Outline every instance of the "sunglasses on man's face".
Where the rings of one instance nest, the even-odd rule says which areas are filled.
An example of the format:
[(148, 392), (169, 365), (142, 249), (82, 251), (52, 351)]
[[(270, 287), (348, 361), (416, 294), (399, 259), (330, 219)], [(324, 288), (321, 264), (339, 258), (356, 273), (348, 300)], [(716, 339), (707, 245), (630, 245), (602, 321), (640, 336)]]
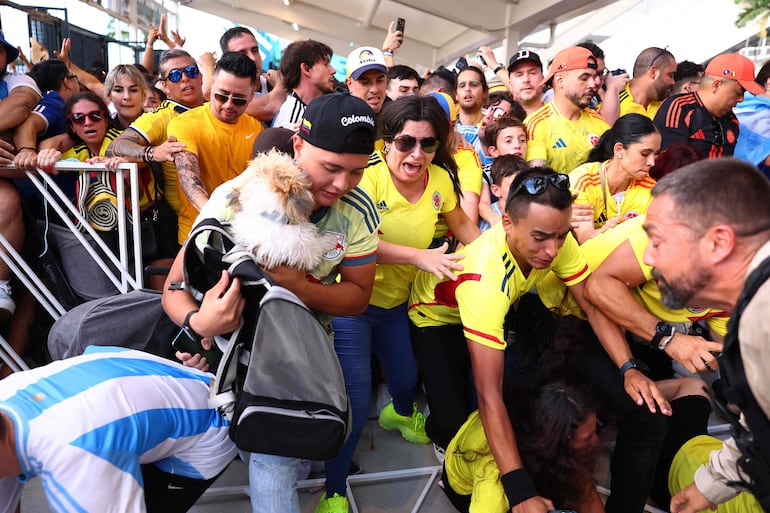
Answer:
[(197, 78), (199, 75), (199, 68), (195, 65), (189, 65), (182, 68), (174, 68), (169, 71), (165, 79), (174, 83), (179, 82), (182, 78), (184, 73), (188, 78), (193, 79)]
[(223, 104), (227, 103), (228, 101), (232, 101), (233, 105), (239, 107), (245, 106), (249, 102), (249, 98), (244, 97), (240, 96), (236, 96), (231, 94), (227, 95), (219, 93), (213, 93), (213, 95), (217, 101)]
[(525, 180), (509, 193), (509, 198), (514, 196), (523, 191), (531, 196), (535, 196), (544, 193), (549, 183), (558, 190), (563, 191), (568, 191), (570, 186), (569, 175), (558, 173), (554, 173), (544, 176), (531, 177)]
[(98, 122), (105, 118), (101, 111), (93, 111), (86, 113), (73, 113), (69, 118), (72, 123), (78, 125), (83, 125), (88, 117), (92, 122)]
[(419, 142), (420, 145), (423, 151), (427, 153), (433, 153), (437, 151), (441, 145), (441, 141), (434, 137), (428, 137), (417, 140), (419, 139), (409, 135), (403, 135), (393, 139), (393, 142), (397, 150), (403, 152), (411, 152)]

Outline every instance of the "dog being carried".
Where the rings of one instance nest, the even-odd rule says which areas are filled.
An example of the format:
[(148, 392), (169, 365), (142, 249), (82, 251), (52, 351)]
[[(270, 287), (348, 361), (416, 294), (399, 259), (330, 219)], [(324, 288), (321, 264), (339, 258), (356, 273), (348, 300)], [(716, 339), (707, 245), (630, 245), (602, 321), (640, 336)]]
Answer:
[(231, 231), (237, 243), (255, 256), (257, 262), (267, 270), (280, 264), (307, 271), (316, 267), (325, 254), (335, 249), (337, 242), (335, 235), (328, 233), (319, 233), (316, 225), (309, 221), (315, 205), (310, 177), (287, 156), (275, 150), (257, 156), (249, 164), (246, 170), (231, 182), (230, 207), (235, 214), (231, 222)]

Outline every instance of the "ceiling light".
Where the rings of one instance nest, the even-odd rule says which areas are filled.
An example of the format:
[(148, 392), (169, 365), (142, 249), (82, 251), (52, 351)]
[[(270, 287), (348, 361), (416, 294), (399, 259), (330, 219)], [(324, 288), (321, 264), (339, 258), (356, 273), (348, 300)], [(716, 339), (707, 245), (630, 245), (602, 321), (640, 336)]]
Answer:
[(294, 23), (291, 23), (291, 27), (296, 31), (299, 31), (299, 26), (296, 22), (292, 22)]

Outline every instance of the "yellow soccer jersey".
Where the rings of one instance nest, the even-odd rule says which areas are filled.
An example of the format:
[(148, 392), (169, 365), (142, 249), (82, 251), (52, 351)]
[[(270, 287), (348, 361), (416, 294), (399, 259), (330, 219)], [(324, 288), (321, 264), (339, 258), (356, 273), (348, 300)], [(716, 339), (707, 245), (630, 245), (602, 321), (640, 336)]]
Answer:
[[(240, 174), (246, 167), (251, 157), (254, 140), (263, 129), (262, 122), (248, 115), (241, 115), (235, 124), (225, 123), (214, 117), (207, 103), (171, 120), (168, 125), (167, 133), (186, 145), (185, 150), (197, 155), (199, 164), (201, 181), (209, 194), (218, 186)], [(186, 238), (198, 213), (197, 209), (190, 203), (185, 194), (180, 193), (180, 204), (178, 241), (180, 245)]]
[[(396, 244), (423, 249), (428, 248), (433, 238), (436, 224), (439, 214), (451, 211), (458, 205), (458, 200), (448, 171), (435, 165), (430, 166), (427, 173), (428, 180), (424, 193), (417, 203), (410, 203), (398, 191), (393, 182), (382, 152), (374, 152), (371, 157), (359, 186), (366, 191), (376, 206), (382, 220), (379, 233), (381, 239)], [(417, 268), (411, 265), (391, 264), (378, 264), (370, 304), (383, 308), (392, 308), (401, 304), (408, 300), (410, 290)]]
[(626, 190), (620, 205), (615, 201), (610, 193), (609, 187), (605, 177), (604, 184), (604, 193), (602, 189), (602, 169), (607, 163), (591, 162), (580, 166), (569, 174), (572, 192), (578, 194), (575, 204), (589, 204), (593, 207), (594, 215), (594, 228), (601, 228), (609, 219), (622, 215), (623, 219), (629, 219), (645, 213), (651, 200), (650, 191), (656, 182), (654, 178), (648, 176), (641, 180), (633, 180)]
[[(457, 151), (452, 155), (458, 167), (458, 180), (460, 184), (460, 190), (464, 193), (468, 192), (480, 195), (482, 186), (482, 171), (481, 162), (477, 153), (468, 143), (463, 140), (459, 143)], [(433, 237), (443, 237), (448, 231), (448, 227), (442, 216), (440, 217)]]
[(93, 154), (85, 143), (79, 143), (63, 153), (60, 160), (72, 159), (76, 159), (82, 162), (90, 158), (98, 156), (104, 156), (107, 148), (111, 142), (119, 136), (122, 131), (114, 128), (108, 128), (97, 156)]
[(493, 348), (503, 350), (506, 346), (503, 327), (505, 317), (510, 307), (518, 298), (540, 282), (552, 270), (569, 287), (586, 279), (590, 273), (588, 266), (574, 237), (569, 234), (549, 269), (532, 269), (528, 275), (524, 276), (509, 249), (502, 223), (498, 223), (460, 251), (465, 257), (461, 262), (464, 268), (458, 275), (457, 281), (441, 280), (431, 273), (418, 271), (410, 297), (409, 316), (413, 323), (419, 327), (437, 326), (451, 324), (462, 324), (466, 338)]
[(651, 102), (646, 109), (640, 104), (635, 102), (630, 91), (629, 83), (625, 87), (619, 94), (619, 116), (631, 113), (637, 113), (653, 119), (662, 102), (656, 101)]
[[(71, 159), (76, 159), (82, 162), (88, 159), (96, 156), (104, 156), (108, 147), (123, 131), (113, 128), (108, 128), (99, 151), (98, 155), (93, 155), (85, 143), (79, 143), (63, 153), (61, 157), (62, 160)], [(139, 164), (138, 187), (140, 208), (150, 204), (155, 200), (155, 183), (154, 176), (150, 168), (142, 164)], [(126, 192), (127, 198), (130, 193), (126, 188)]]
[(490, 449), (481, 419), (478, 411), (474, 411), (460, 428), (448, 446), (446, 452), (445, 466), (448, 481), (454, 491), (462, 495), (471, 495), (470, 513), (507, 513), (511, 509), (501, 481), (498, 466)]
[(586, 161), (589, 153), (597, 144), (601, 135), (610, 127), (596, 112), (584, 108), (578, 121), (572, 121), (562, 116), (557, 110), (552, 101), (527, 116), (524, 122), (527, 132), (527, 149), (526, 160), (545, 160), (548, 166), (561, 173), (568, 173)]
[[(685, 323), (706, 320), (709, 327), (717, 334), (725, 335), (729, 314), (721, 310), (709, 309), (687, 308), (675, 310), (668, 309), (662, 304), (660, 292), (651, 274), (651, 267), (643, 263), (643, 255), (649, 240), (642, 226), (646, 217), (642, 215), (624, 222), (586, 241), (580, 248), (591, 270), (595, 270), (617, 247), (627, 240), (630, 242), (638, 263), (647, 281), (641, 286), (631, 290), (633, 297), (646, 309), (661, 320), (674, 323)], [(584, 314), (577, 305), (571, 295), (565, 295), (565, 289), (555, 275), (549, 275), (538, 287), (538, 293), (545, 306), (558, 311), (563, 314), (571, 314), (585, 318)]]
[[(147, 112), (134, 121), (128, 128), (139, 133), (150, 145), (157, 146), (167, 141), (167, 128), (170, 121), (179, 115), (191, 109), (167, 99), (151, 112)], [(165, 197), (169, 204), (178, 212), (180, 208), (180, 203), (176, 168), (173, 162), (162, 162), (165, 190)]]

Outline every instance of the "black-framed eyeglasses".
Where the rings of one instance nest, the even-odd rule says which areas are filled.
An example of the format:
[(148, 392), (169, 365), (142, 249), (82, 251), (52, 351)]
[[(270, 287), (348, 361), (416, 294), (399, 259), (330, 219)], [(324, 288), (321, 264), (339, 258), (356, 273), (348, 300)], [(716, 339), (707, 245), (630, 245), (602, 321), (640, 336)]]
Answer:
[(510, 192), (508, 197), (511, 198), (523, 191), (532, 197), (544, 193), (549, 183), (558, 190), (563, 191), (568, 191), (570, 187), (569, 175), (558, 173), (554, 173), (543, 176), (538, 176), (529, 178), (520, 183), (517, 187)]
[(79, 80), (78, 79), (78, 75), (76, 74), (70, 74), (66, 76), (66, 78), (71, 79)]
[(228, 101), (232, 101), (233, 105), (240, 107), (244, 106), (248, 103), (250, 99), (245, 97), (232, 95), (234, 94), (227, 95), (220, 93), (213, 93), (213, 95), (217, 101), (223, 104), (227, 103)]
[(669, 55), (670, 53), (668, 49), (668, 44), (667, 46), (659, 51), (650, 62), (649, 68), (652, 68), (655, 64), (658, 59), (665, 55)]
[(197, 65), (189, 65), (182, 68), (174, 68), (169, 71), (165, 79), (170, 81), (173, 83), (179, 82), (182, 78), (183, 74), (187, 76), (188, 78), (193, 79), (197, 78), (199, 75), (199, 69)]
[(441, 141), (435, 137), (429, 137), (418, 139), (410, 135), (402, 135), (393, 139), (393, 142), (397, 150), (403, 152), (411, 152), (419, 142), (420, 145), (423, 151), (427, 153), (433, 153), (437, 151), (441, 145)]
[(104, 119), (104, 114), (100, 111), (93, 111), (86, 113), (73, 113), (69, 118), (72, 123), (77, 125), (81, 125), (85, 123), (87, 117), (93, 122), (98, 122)]

